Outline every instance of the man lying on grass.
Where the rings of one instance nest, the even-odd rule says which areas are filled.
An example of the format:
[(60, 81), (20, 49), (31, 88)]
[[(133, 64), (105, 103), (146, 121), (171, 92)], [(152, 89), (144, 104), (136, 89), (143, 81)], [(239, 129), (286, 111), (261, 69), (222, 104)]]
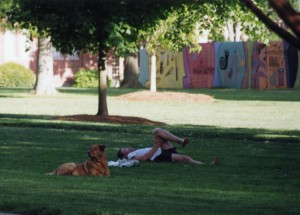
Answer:
[[(154, 145), (151, 149), (151, 147), (141, 149), (127, 148), (121, 148), (118, 152), (117, 156), (121, 159), (123, 158), (139, 160), (140, 161), (144, 161), (167, 162), (184, 162), (192, 164), (201, 165), (206, 164), (202, 162), (195, 160), (190, 157), (186, 155), (182, 155), (177, 153), (176, 149), (169, 141), (175, 142), (183, 147), (190, 142), (188, 138), (180, 138), (169, 132), (160, 128), (154, 128)], [(211, 164), (215, 165), (219, 163), (218, 157), (215, 157)]]

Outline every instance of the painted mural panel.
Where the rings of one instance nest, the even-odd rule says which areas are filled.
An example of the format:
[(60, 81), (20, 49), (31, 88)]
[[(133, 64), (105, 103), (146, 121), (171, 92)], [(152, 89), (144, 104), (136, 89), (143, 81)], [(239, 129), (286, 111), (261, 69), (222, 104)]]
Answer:
[(284, 53), (284, 47), (283, 42), (271, 42), (269, 47), (268, 48), (268, 71), (267, 69), (269, 79), (268, 81), (269, 83), (268, 88), (272, 89), (279, 88), (285, 88), (287, 87), (286, 74), (286, 69)]
[(165, 50), (159, 49), (156, 54), (157, 58), (156, 65), (157, 70), (156, 71), (156, 75), (157, 87), (162, 88), (183, 88), (183, 77), (185, 76), (183, 60), (182, 52), (170, 52)]
[(291, 46), (286, 42), (284, 42), (285, 54), (286, 71), (287, 79), (287, 87), (289, 88), (293, 88), (295, 84), (298, 70), (299, 70), (298, 53), (297, 49)]
[(284, 47), (282, 42), (271, 42), (269, 46), (264, 45), (266, 44), (256, 43), (254, 44), (252, 56), (252, 88), (259, 89), (268, 89), (285, 88), (287, 87), (286, 76), (286, 69), (284, 53)]
[(215, 87), (242, 88), (247, 88), (247, 80), (246, 57), (246, 53), (243, 42), (225, 42), (223, 43), (215, 43), (215, 57), (216, 55), (215, 64), (215, 75), (213, 83)]
[(143, 85), (141, 86), (146, 86), (146, 83), (149, 79), (149, 66), (148, 55), (146, 51), (146, 49), (141, 49), (139, 53), (140, 67), (139, 82)]
[(184, 87), (187, 88), (211, 88), (214, 75), (214, 44), (212, 43), (206, 43), (204, 44), (200, 44), (202, 48), (202, 49), (199, 53), (197, 52), (191, 52), (190, 53), (189, 48), (185, 48), (183, 52), (184, 64), (185, 68), (186, 76), (184, 79)]
[[(300, 56), (297, 50), (286, 43), (280, 42), (271, 42), (269, 46), (254, 42), (217, 42), (211, 43), (201, 44), (203, 50), (199, 53), (195, 53), (189, 52), (189, 48), (184, 48), (182, 53), (173, 53), (162, 50), (157, 51), (157, 86), (160, 88), (203, 88), (220, 87), (244, 89), (250, 88), (257, 89), (299, 88), (300, 80), (297, 76), (300, 72)], [(149, 74), (150, 60), (146, 50), (141, 50), (140, 55), (140, 75), (139, 80), (143, 86), (149, 87)]]
[[(300, 66), (298, 66), (298, 67), (296, 78), (294, 85), (294, 89), (296, 89), (300, 90)], [(298, 65), (300, 64), (300, 51), (296, 52), (298, 53)]]
[(246, 77), (243, 84), (243, 89), (247, 88), (251, 88), (251, 69), (252, 67), (251, 62), (254, 43), (255, 42), (246, 42), (244, 43), (246, 58)]
[(294, 87), (292, 88), (300, 90), (300, 51), (297, 51), (298, 55), (298, 68), (296, 78), (294, 85)]

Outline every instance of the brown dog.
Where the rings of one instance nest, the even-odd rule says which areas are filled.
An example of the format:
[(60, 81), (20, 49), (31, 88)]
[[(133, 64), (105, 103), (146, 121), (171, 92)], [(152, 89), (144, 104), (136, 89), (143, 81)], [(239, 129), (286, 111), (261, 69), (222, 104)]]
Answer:
[(105, 152), (105, 145), (93, 145), (89, 147), (88, 155), (90, 158), (82, 163), (75, 163), (71, 162), (69, 163), (65, 163), (61, 165), (55, 170), (51, 173), (48, 174), (52, 175), (54, 174), (61, 175), (69, 175), (76, 176), (81, 175), (102, 176), (109, 176), (110, 174), (107, 162), (107, 160)]

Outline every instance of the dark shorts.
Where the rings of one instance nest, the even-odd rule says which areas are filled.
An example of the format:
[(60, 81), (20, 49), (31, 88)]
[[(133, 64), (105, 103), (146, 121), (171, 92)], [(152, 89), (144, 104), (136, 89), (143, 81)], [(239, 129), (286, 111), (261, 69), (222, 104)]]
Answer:
[(152, 161), (159, 162), (171, 162), (172, 160), (172, 154), (177, 154), (176, 148), (175, 147), (167, 150), (163, 150), (161, 151), (163, 152)]

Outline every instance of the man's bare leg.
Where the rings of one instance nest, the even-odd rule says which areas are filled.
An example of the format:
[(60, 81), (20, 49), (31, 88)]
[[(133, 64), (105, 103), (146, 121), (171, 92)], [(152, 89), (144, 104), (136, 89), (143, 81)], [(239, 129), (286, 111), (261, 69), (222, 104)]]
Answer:
[[(163, 129), (159, 128), (155, 128), (154, 131), (154, 135), (155, 141), (157, 141), (167, 143), (169, 141), (171, 141), (180, 144), (183, 148), (189, 141), (189, 139), (187, 138), (180, 138), (177, 136)], [(174, 147), (169, 143), (171, 146), (169, 147)]]
[(186, 155), (174, 154), (172, 154), (172, 162), (184, 162), (192, 164), (201, 165), (203, 165), (206, 164), (200, 161), (195, 160), (190, 157)]

